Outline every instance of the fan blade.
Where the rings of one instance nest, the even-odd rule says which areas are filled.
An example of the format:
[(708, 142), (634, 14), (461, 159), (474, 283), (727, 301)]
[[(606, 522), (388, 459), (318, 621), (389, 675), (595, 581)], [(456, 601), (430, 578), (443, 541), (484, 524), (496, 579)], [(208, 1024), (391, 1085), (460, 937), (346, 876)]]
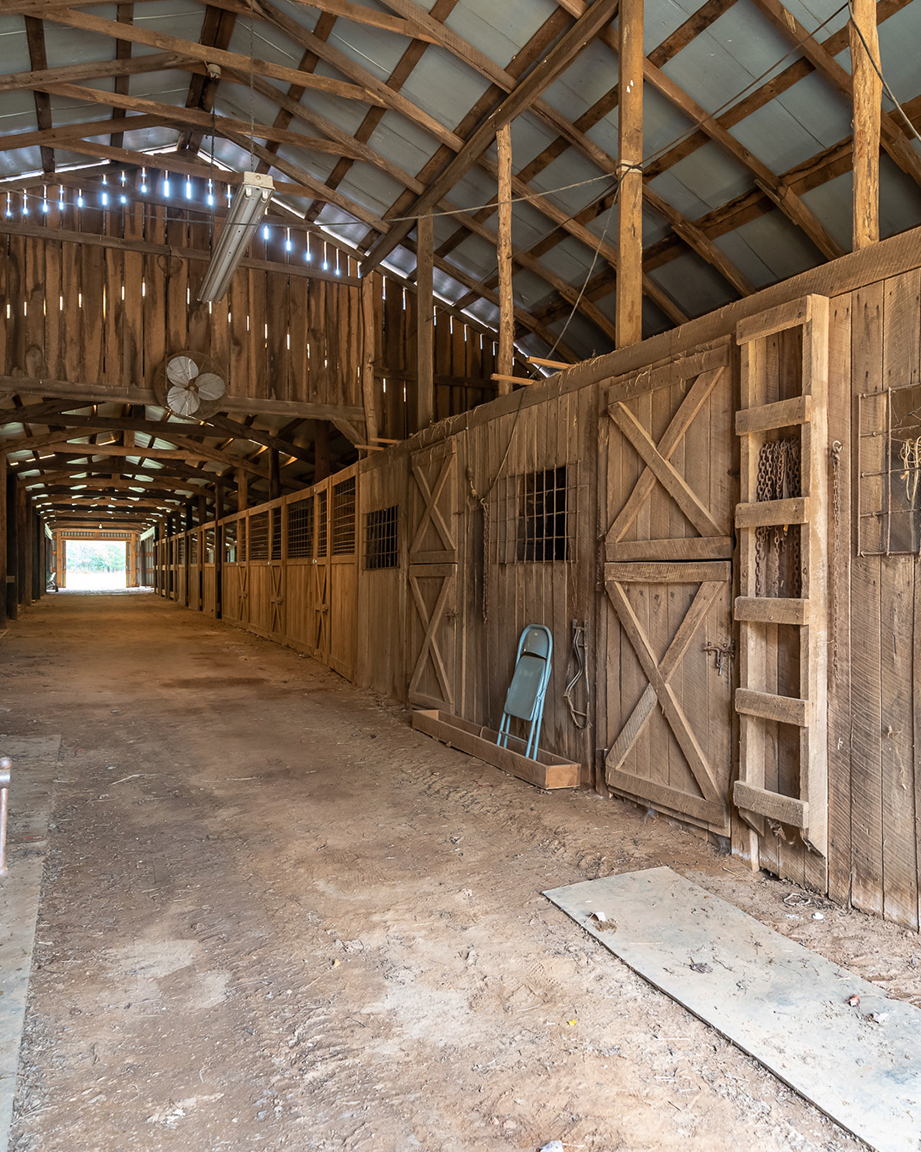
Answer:
[(226, 388), (224, 380), (214, 373), (203, 373), (196, 379), (196, 387), (198, 394), (203, 401), (210, 401), (218, 399), (225, 394)]
[(199, 367), (189, 356), (177, 355), (170, 359), (166, 367), (166, 377), (171, 384), (178, 385), (185, 385), (199, 375)]
[(200, 402), (197, 396), (184, 387), (176, 386), (169, 389), (167, 396), (167, 400), (169, 407), (176, 415), (187, 416), (194, 414), (200, 408)]

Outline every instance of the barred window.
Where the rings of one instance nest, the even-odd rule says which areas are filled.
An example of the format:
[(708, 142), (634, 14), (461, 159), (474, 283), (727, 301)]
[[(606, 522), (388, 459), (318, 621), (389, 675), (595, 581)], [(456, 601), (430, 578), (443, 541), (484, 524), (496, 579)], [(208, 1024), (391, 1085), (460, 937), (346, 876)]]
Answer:
[(198, 565), (198, 531), (193, 531), (189, 537), (189, 555), (190, 563), (194, 565)]
[(394, 568), (398, 566), (398, 506), (394, 506), (367, 513), (365, 517), (365, 568), (371, 570), (377, 569)]
[(349, 555), (356, 551), (356, 483), (354, 477), (333, 486), (332, 534), (332, 556)]
[(204, 552), (202, 561), (206, 564), (215, 564), (215, 526), (210, 526), (205, 529), (203, 537)]
[(269, 514), (267, 510), (252, 515), (249, 519), (249, 560), (269, 560)]
[(325, 558), (328, 554), (328, 490), (322, 490), (317, 493), (318, 503), (318, 521), (317, 558)]
[[(859, 482), (857, 491), (860, 554), (918, 554), (921, 550), (921, 398), (921, 386), (911, 385), (859, 396)], [(846, 472), (838, 477), (839, 485), (846, 482)]]
[(271, 521), (272, 525), (271, 538), (271, 560), (276, 561), (281, 560), (282, 520), (282, 506), (277, 506), (271, 510)]
[(289, 559), (311, 558), (313, 554), (314, 499), (312, 495), (305, 499), (290, 503), (287, 507), (287, 554)]
[(176, 558), (176, 564), (184, 564), (187, 551), (187, 540), (185, 535), (178, 537), (177, 545)]
[(238, 558), (238, 532), (239, 522), (235, 520), (226, 522), (223, 526), (223, 554), (225, 563), (236, 563)]

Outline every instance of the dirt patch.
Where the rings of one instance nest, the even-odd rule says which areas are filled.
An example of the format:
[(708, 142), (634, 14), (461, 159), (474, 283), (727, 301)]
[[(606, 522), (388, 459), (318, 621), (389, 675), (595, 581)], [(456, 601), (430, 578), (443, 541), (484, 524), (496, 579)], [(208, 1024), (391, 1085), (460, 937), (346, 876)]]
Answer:
[[(699, 1021), (644, 983), (539, 895), (544, 888), (663, 862), (786, 934), (906, 998), (921, 998), (920, 937), (812, 897), (785, 903), (793, 888), (757, 875), (674, 823), (584, 792), (545, 794), (410, 730), (407, 715), (290, 651), (148, 597), (48, 597), (12, 628), (0, 647), (5, 729), (12, 734), (64, 734), (12, 1144), (15, 1152), (289, 1149), (460, 1152), (533, 1148), (557, 1138), (569, 1149), (845, 1152), (863, 1147)], [(168, 693), (195, 694), (195, 713), (175, 712)], [(173, 679), (151, 687), (151, 669), (168, 669)], [(260, 690), (226, 694), (228, 679)]]

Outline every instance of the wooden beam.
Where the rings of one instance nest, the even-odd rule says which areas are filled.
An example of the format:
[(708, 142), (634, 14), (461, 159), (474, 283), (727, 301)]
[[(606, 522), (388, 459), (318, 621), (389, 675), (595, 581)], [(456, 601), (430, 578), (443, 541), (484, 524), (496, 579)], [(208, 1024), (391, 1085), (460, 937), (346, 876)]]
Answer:
[(58, 24), (153, 47), (202, 62), (250, 71), (332, 95), (376, 105), (380, 103), (379, 98), (366, 89), (355, 84), (301, 71), (254, 57), (250, 57), (132, 25), (126, 25), (67, 8), (42, 12), (44, 18)]
[(186, 67), (188, 61), (187, 57), (170, 52), (163, 52), (121, 61), (112, 59), (0, 75), (0, 91), (28, 90), (46, 83), (65, 82), (140, 74)]
[(618, 158), (618, 267), (616, 309), (617, 347), (625, 347), (642, 340), (642, 213), (643, 177), (641, 168), (643, 157), (643, 52), (644, 0), (621, 0), (619, 15), (619, 59)]
[(437, 43), (436, 38), (428, 34), (412, 22), (391, 16), (358, 4), (352, 3), (348, 0), (294, 0), (295, 3), (375, 28), (413, 39), (423, 40), (428, 43)]
[[(514, 360), (514, 316), (512, 248), (512, 148), (510, 124), (504, 124), (497, 133), (498, 183), (498, 226), (497, 253), (500, 311), (498, 350), (496, 366), (499, 373), (505, 375), (511, 374)], [(499, 394), (508, 393), (511, 389), (504, 380), (499, 380)]]
[[(430, 212), (441, 198), (466, 174), (492, 142), (498, 129), (513, 120), (532, 103), (536, 97), (565, 71), (594, 37), (613, 17), (617, 9), (618, 0), (596, 0), (549, 53), (484, 121), (470, 137), (440, 175), (415, 202), (407, 216), (419, 217)], [(363, 276), (374, 268), (411, 232), (412, 221), (408, 220), (391, 228), (372, 248), (362, 265)]]
[(417, 295), (417, 375), (415, 393), (414, 431), (427, 427), (434, 421), (435, 411), (434, 407), (433, 276), (433, 219), (430, 214), (419, 218), (417, 225), (417, 268), (416, 273)]
[(374, 307), (377, 284), (377, 278), (366, 277), (361, 282), (360, 296), (362, 327), (361, 350), (361, 380), (367, 440), (373, 441), (377, 438), (378, 428), (375, 387), (376, 332)]
[(882, 82), (880, 74), (876, 0), (852, 0), (849, 34), (853, 76), (853, 247), (855, 251), (879, 242), (879, 155), (880, 143)]
[[(212, 128), (221, 136), (227, 131), (250, 134), (251, 122), (214, 114), (195, 108), (181, 107), (154, 100), (68, 83), (46, 83), (33, 86), (33, 90), (66, 96), (93, 104), (106, 106), (156, 117), (163, 121), (207, 129), (209, 135)], [(257, 138), (284, 143), (291, 143), (310, 151), (338, 156), (353, 155), (357, 158), (359, 151), (344, 143), (308, 136), (257, 122), (252, 125), (253, 135)], [(124, 126), (125, 130), (130, 130), (135, 126), (130, 119)], [(170, 166), (168, 156), (164, 161), (164, 167)]]
[[(110, 401), (124, 403), (159, 404), (153, 390), (131, 386), (116, 388), (90, 383), (28, 377), (0, 376), (0, 387), (15, 388), (19, 393), (28, 394), (69, 397), (89, 403)], [(363, 419), (363, 410), (360, 406), (334, 405), (295, 401), (283, 401), (250, 397), (224, 396), (221, 407), (226, 412), (284, 415), (304, 419)]]
[[(34, 70), (43, 70), (47, 68), (47, 62), (44, 31), (44, 26), (41, 19), (31, 16), (25, 16), (27, 39), (31, 65)], [(33, 96), (39, 130), (49, 130), (52, 126), (51, 103), (47, 94), (33, 89)], [(54, 152), (50, 147), (44, 146), (41, 149), (43, 172), (53, 173), (55, 168)]]

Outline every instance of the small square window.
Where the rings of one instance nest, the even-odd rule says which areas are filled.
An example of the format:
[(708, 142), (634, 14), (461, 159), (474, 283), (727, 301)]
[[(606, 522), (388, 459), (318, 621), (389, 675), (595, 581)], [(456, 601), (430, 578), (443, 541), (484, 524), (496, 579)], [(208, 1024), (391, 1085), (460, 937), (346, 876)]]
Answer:
[(565, 466), (524, 474), (519, 477), (516, 559), (520, 561), (541, 562), (568, 559), (569, 552), (567, 514), (567, 470)]
[(394, 506), (367, 513), (365, 519), (365, 568), (371, 570), (398, 567), (398, 506)]

